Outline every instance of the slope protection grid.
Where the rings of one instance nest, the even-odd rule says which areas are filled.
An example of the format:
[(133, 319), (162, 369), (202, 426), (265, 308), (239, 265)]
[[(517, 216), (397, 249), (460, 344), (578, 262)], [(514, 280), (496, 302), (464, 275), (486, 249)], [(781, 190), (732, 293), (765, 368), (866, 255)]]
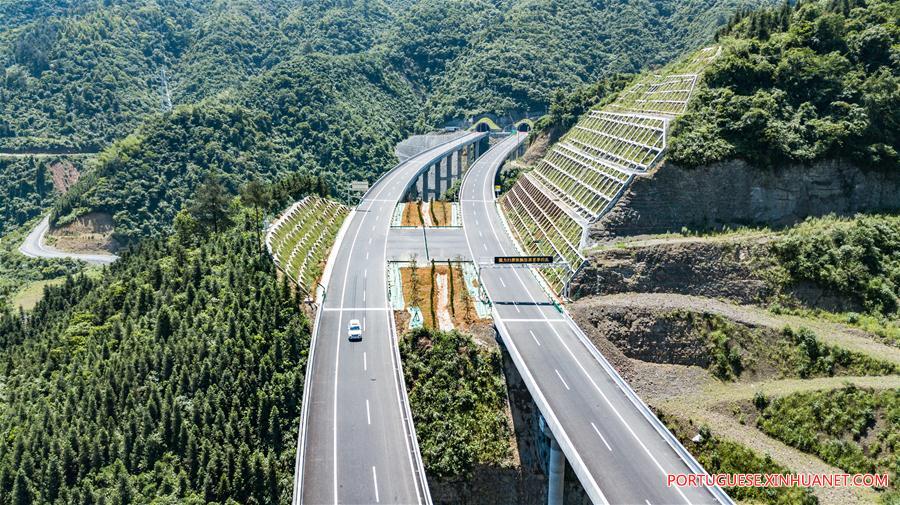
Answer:
[(583, 250), (587, 243), (589, 225), (601, 218), (617, 201), (636, 175), (644, 174), (659, 163), (665, 153), (671, 120), (684, 112), (696, 88), (702, 69), (720, 53), (717, 47), (708, 47), (658, 72), (641, 76), (613, 102), (598, 110), (591, 110), (556, 144), (534, 169), (524, 174), (501, 199), (502, 208), (518, 241), (528, 254), (553, 255), (559, 263), (560, 267), (541, 270), (545, 279), (558, 294), (564, 294), (570, 279), (585, 260)]

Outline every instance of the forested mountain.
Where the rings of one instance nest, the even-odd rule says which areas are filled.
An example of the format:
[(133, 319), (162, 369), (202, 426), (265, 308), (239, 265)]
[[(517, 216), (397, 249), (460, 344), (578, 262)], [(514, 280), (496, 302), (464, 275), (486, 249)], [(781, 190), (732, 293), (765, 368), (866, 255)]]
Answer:
[(413, 126), (416, 102), (409, 85), (377, 56), (365, 54), (334, 56), (312, 54), (292, 59), (244, 86), (240, 92), (176, 109), (173, 113), (153, 118), (132, 135), (108, 148), (100, 157), (98, 169), (80, 181), (54, 208), (54, 221), (61, 224), (90, 210), (113, 214), (118, 239), (125, 244), (167, 230), (175, 215), (208, 172), (219, 172), (232, 190), (253, 177), (275, 180), (289, 173), (322, 174), (332, 184), (352, 178), (367, 178), (386, 169), (394, 163), (393, 145)]
[(718, 26), (726, 21), (737, 7), (765, 4), (764, 0), (741, 0), (607, 1), (573, 0), (562, 2), (547, 0), (519, 0), (501, 5), (488, 26), (471, 39), (471, 44), (447, 65), (447, 70), (436, 79), (428, 106), (428, 117), (436, 121), (483, 112), (526, 111), (544, 111), (554, 90), (592, 83), (613, 72), (634, 72), (650, 66), (660, 65), (712, 38)]
[(94, 150), (128, 134), (148, 114), (159, 112), (163, 104), (162, 71), (166, 72), (172, 101), (176, 104), (189, 104), (245, 81), (247, 77), (266, 71), (298, 51), (339, 49), (350, 52), (369, 48), (376, 27), (389, 20), (387, 5), (368, 1), (346, 7), (337, 2), (301, 2), (294, 0), (147, 0), (87, 1), (68, 8), (56, 1), (32, 2), (28, 9), (15, 0), (0, 2), (0, 19), (10, 18), (10, 24), (0, 27), (0, 66), (5, 70), (0, 87), (0, 149), (28, 150), (61, 147)]
[(231, 215), (237, 226), (221, 233), (179, 235), (169, 240), (149, 240), (114, 264), (98, 281), (84, 276), (70, 278), (61, 286), (48, 288), (42, 301), (28, 315), (0, 311), (0, 375), (3, 387), (0, 405), (0, 503), (18, 505), (37, 503), (212, 503), (283, 504), (289, 500), (309, 328), (288, 285), (277, 280), (273, 262), (261, 252), (249, 211)]
[(832, 0), (804, 2), (743, 14), (735, 18), (718, 36), (725, 50), (706, 72), (705, 84), (689, 112), (676, 124), (671, 153), (672, 160), (691, 166), (734, 157), (743, 158), (762, 165), (775, 165), (786, 162), (811, 162), (827, 158), (845, 157), (862, 164), (887, 170), (900, 169), (900, 48), (900, 2), (885, 0)]
[(420, 98), (431, 97), (425, 118), (429, 124), (476, 113), (544, 109), (553, 90), (595, 81), (608, 71), (631, 71), (660, 63), (710, 38), (736, 7), (757, 4), (766, 0), (690, 0), (594, 3), (586, 1), (509, 0), (501, 3), (484, 0), (427, 0), (416, 2), (368, 0), (307, 2), (298, 0), (128, 0), (75, 2), (0, 0), (0, 19), (9, 20), (0, 30), (0, 65), (5, 70), (0, 87), (0, 149), (28, 150), (50, 148), (99, 149), (126, 135), (148, 115), (160, 111), (164, 101), (161, 73), (165, 70), (173, 103), (189, 104), (244, 83), (248, 77), (259, 75), (296, 56), (318, 52), (334, 55), (372, 51), (390, 56), (390, 63), (420, 91)]

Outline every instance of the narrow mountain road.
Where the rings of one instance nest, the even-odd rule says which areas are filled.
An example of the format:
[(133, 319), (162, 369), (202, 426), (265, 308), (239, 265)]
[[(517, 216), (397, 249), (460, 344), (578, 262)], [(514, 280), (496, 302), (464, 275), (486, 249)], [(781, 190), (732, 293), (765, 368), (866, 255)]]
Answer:
[(82, 261), (94, 265), (102, 265), (109, 264), (118, 259), (118, 256), (112, 254), (96, 253), (77, 253), (61, 251), (46, 244), (44, 239), (46, 234), (49, 230), (49, 216), (45, 216), (40, 222), (28, 235), (19, 249), (22, 254), (29, 257), (53, 258), (62, 259), (67, 258)]

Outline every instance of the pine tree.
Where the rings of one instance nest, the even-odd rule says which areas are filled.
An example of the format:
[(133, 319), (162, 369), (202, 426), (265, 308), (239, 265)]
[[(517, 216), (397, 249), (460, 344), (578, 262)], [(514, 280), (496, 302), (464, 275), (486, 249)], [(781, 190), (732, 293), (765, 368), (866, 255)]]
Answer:
[(232, 222), (228, 214), (231, 199), (217, 172), (211, 170), (204, 181), (197, 189), (194, 204), (191, 209), (193, 215), (200, 225), (217, 233), (230, 226)]
[(261, 244), (260, 229), (261, 210), (270, 199), (270, 191), (267, 186), (262, 183), (259, 179), (254, 179), (241, 188), (241, 199), (244, 204), (252, 207), (254, 211), (254, 215), (255, 219), (254, 223), (257, 237), (257, 242)]
[(31, 505), (34, 499), (31, 484), (22, 470), (19, 470), (16, 476), (12, 491), (12, 500), (11, 505)]

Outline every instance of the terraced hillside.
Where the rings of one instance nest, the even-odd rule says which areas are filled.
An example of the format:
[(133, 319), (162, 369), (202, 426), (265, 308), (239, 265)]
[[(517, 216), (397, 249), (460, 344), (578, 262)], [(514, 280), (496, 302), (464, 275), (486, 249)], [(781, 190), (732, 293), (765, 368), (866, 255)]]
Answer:
[(266, 235), (266, 247), (275, 262), (289, 278), (296, 282), (302, 290), (308, 293), (314, 288), (314, 284), (322, 272), (322, 266), (332, 243), (349, 211), (348, 208), (332, 200), (313, 196), (307, 196), (290, 207), (272, 223)]
[(511, 226), (523, 249), (530, 254), (553, 255), (561, 266), (543, 270), (546, 279), (555, 291), (562, 292), (570, 278), (583, 262), (586, 229), (612, 207), (636, 174), (645, 173), (660, 162), (666, 150), (671, 121), (685, 111), (705, 67), (719, 55), (719, 48), (714, 46), (703, 49), (657, 72), (642, 75), (610, 104), (586, 114), (549, 152), (532, 171), (525, 174), (501, 200), (501, 205)]

